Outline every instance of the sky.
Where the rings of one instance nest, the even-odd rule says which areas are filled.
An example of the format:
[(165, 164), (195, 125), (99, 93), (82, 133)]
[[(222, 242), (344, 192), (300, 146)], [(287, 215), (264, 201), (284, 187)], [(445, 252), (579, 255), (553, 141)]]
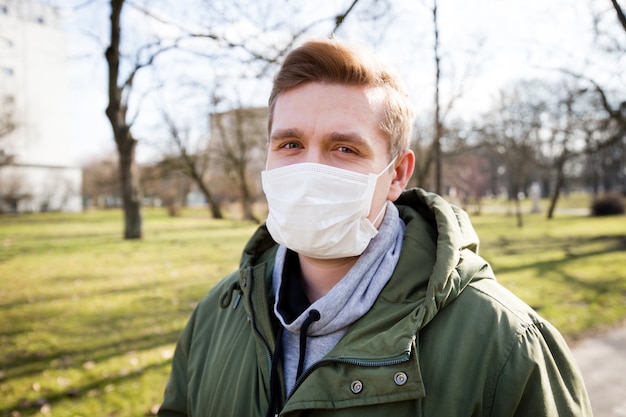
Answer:
[[(588, 73), (607, 74), (614, 71), (615, 62), (598, 56), (593, 38), (591, 10), (611, 10), (607, 0), (504, 0), (496, 2), (489, 0), (440, 0), (438, 9), (442, 63), (442, 88), (444, 99), (462, 88), (463, 92), (454, 110), (463, 117), (486, 111), (498, 90), (517, 79), (534, 77), (547, 78), (558, 76), (558, 67)], [(102, 52), (105, 46), (102, 36), (108, 29), (108, 2), (96, 2), (97, 7), (90, 9), (72, 7), (85, 1), (73, 0), (48, 0), (60, 6), (68, 41), (68, 77), (73, 147), (72, 154), (76, 165), (81, 165), (93, 158), (114, 152), (114, 141), (104, 111), (107, 103), (106, 90), (106, 67)], [(360, 10), (372, 1), (361, 0), (335, 37), (361, 43), (374, 50), (381, 59), (394, 67), (404, 80), (417, 109), (425, 114), (432, 107), (434, 78), (431, 1), (407, 0), (393, 0), (393, 8)], [(157, 156), (159, 152), (155, 120), (147, 111), (143, 111), (137, 125), (139, 138), (138, 161), (146, 161)], [(269, 85), (239, 82), (225, 89), (254, 105), (263, 105), (266, 101)], [(157, 105), (177, 107), (175, 91), (161, 94), (148, 106), (154, 111)], [(332, 10), (342, 10), (353, 0), (328, 1), (319, 3), (301, 1), (303, 5), (320, 4)], [(248, 21), (235, 24), (224, 30), (239, 31), (255, 31), (254, 24)], [(383, 18), (375, 25), (358, 23), (366, 16), (380, 11)], [(168, 67), (158, 75), (162, 81), (178, 73), (182, 65)], [(161, 25), (147, 27), (137, 23), (134, 30), (169, 30)], [(331, 23), (317, 27), (317, 36), (328, 34)], [(316, 13), (323, 13), (320, 8), (305, 11), (303, 15), (309, 18)], [(277, 33), (258, 33), (259, 41), (268, 39)], [(175, 19), (181, 21), (186, 18), (182, 7)], [(610, 16), (605, 21), (617, 26), (616, 18)], [(144, 17), (137, 15), (127, 19), (140, 21)], [(198, 66), (196, 72), (207, 71), (205, 67)], [(200, 91), (205, 103), (208, 93)], [(193, 70), (193, 65), (187, 65), (185, 71)], [(184, 4), (196, 0), (184, 0)]]

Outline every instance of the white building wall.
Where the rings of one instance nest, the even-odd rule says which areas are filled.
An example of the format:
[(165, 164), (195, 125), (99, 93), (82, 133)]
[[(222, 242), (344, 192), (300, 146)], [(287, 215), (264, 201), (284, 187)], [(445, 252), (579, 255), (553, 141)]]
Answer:
[[(0, 147), (14, 155), (13, 168), (0, 168), (0, 187), (8, 181), (16, 181), (14, 173), (19, 172), (26, 194), (16, 207), (20, 211), (61, 210), (80, 211), (82, 206), (80, 197), (81, 181), (81, 169), (72, 166), (69, 103), (66, 57), (66, 41), (57, 11), (51, 7), (34, 0), (0, 0), (0, 104), (13, 107), (14, 124), (18, 127), (5, 138), (0, 138)], [(50, 188), (65, 189), (67, 184), (71, 184), (72, 196), (50, 198)]]
[(80, 169), (73, 169), (62, 167), (12, 165), (14, 166), (3, 167), (0, 173), (0, 187), (9, 187), (13, 193), (22, 196), (18, 201), (5, 201), (4, 210), (23, 212), (33, 212), (54, 210), (76, 212), (82, 210), (82, 201), (80, 192), (82, 179), (82, 173)]

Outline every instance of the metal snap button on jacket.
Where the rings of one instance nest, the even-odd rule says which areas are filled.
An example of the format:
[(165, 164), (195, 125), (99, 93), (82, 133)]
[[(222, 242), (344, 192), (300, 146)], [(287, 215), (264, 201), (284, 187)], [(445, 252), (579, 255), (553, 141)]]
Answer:
[(360, 380), (356, 380), (351, 383), (351, 391), (355, 394), (357, 394), (361, 392), (363, 388), (363, 385), (361, 381)]
[(394, 382), (399, 386), (400, 386), (404, 385), (407, 381), (408, 378), (407, 377), (406, 373), (402, 372), (397, 372), (394, 376)]

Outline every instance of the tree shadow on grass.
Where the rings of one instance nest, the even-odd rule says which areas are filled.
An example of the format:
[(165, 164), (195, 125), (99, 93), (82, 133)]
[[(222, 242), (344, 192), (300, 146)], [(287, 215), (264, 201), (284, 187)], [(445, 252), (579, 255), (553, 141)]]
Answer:
[[(502, 247), (503, 253), (512, 255), (521, 254), (543, 253), (550, 250), (562, 250), (564, 254), (563, 259), (536, 262), (508, 267), (499, 267), (498, 271), (502, 273), (514, 272), (530, 268), (535, 268), (545, 271), (554, 270), (558, 266), (573, 260), (616, 252), (623, 252), (626, 248), (626, 236), (618, 235), (616, 236), (599, 236), (587, 238), (581, 238), (571, 239), (567, 238), (559, 239), (538, 239), (523, 247), (515, 246), (514, 242), (504, 240), (500, 239), (500, 246)], [(592, 245), (598, 243), (602, 243), (603, 247), (599, 249)]]
[[(3, 350), (0, 355), (0, 383), (10, 386), (17, 383), (14, 389), (25, 392), (19, 400), (12, 399), (13, 403), (0, 405), (0, 415), (9, 415), (13, 411), (17, 411), (23, 416), (36, 414), (42, 406), (74, 398), (78, 401), (91, 390), (101, 390), (108, 385), (115, 384), (127, 379), (138, 378), (148, 369), (169, 366), (169, 359), (163, 360), (161, 364), (148, 366), (140, 370), (128, 373), (122, 370), (126, 354), (140, 355), (160, 347), (173, 345), (180, 334), (182, 328), (181, 317), (188, 317), (193, 306), (189, 304), (183, 303), (172, 305), (170, 298), (149, 296), (140, 298), (133, 302), (133, 307), (129, 310), (124, 307), (101, 312), (95, 311), (80, 317), (62, 316), (49, 318), (47, 322), (48, 332), (61, 341), (46, 348), (45, 344), (37, 351), (27, 351), (28, 345), (21, 346), (17, 341), (13, 349)], [(34, 394), (28, 388), (32, 382), (44, 377), (46, 372), (52, 372), (62, 378), (64, 373), (88, 372), (86, 366), (101, 366), (105, 369), (111, 369), (111, 376), (104, 373), (100, 376), (91, 375), (85, 379), (98, 378), (98, 381), (86, 383), (81, 387), (74, 386), (44, 392), (34, 400), (29, 394)], [(9, 341), (18, 334), (6, 334), (1, 337)], [(74, 320), (73, 324), (67, 325), (66, 320)]]
[(95, 381), (79, 386), (71, 386), (64, 390), (48, 391), (37, 398), (32, 400), (22, 399), (10, 404), (0, 406), (0, 415), (15, 415), (11, 413), (17, 412), (22, 416), (38, 415), (42, 406), (47, 404), (52, 406), (61, 401), (69, 399), (74, 399), (78, 401), (82, 398), (95, 392), (100, 393), (105, 392), (108, 386), (116, 386), (127, 381), (139, 378), (148, 371), (168, 368), (170, 364), (169, 358), (141, 368), (126, 372), (119, 373), (115, 375), (103, 377)]
[[(115, 252), (120, 244), (132, 245), (137, 248), (145, 248), (155, 244), (162, 245), (164, 240), (172, 245), (194, 246), (200, 244), (210, 244), (216, 233), (225, 235), (219, 239), (220, 244), (226, 243), (230, 241), (239, 242), (241, 238), (232, 230), (240, 230), (248, 234), (249, 227), (246, 223), (223, 221), (224, 222), (189, 224), (179, 224), (161, 229), (157, 227), (147, 230), (148, 237), (140, 240), (124, 241), (121, 237), (121, 232), (108, 230), (94, 232), (87, 223), (84, 230), (63, 234), (51, 232), (36, 234), (28, 234), (24, 237), (18, 234), (6, 235), (5, 239), (17, 241), (17, 243), (4, 247), (0, 254), (0, 263), (7, 262), (15, 258), (25, 256), (34, 256), (51, 253), (71, 253), (82, 252), (91, 253), (94, 248)], [(41, 223), (50, 224), (50, 220)]]
[[(563, 250), (568, 254), (574, 256), (594, 256), (606, 252), (622, 251), (626, 249), (626, 236), (622, 235), (605, 235), (585, 238), (572, 238), (566, 237), (560, 238), (548, 237), (531, 240), (526, 239), (519, 243), (513, 239), (505, 237), (500, 237), (496, 243), (497, 247), (501, 248), (502, 253), (509, 255), (541, 253), (552, 250)], [(602, 251), (590, 251), (585, 249), (590, 245), (598, 243), (606, 245)]]
[[(0, 354), (0, 369), (5, 375), (5, 380), (37, 374), (53, 368), (78, 366), (87, 361), (100, 362), (128, 351), (146, 350), (176, 341), (184, 323), (199, 299), (207, 292), (208, 286), (202, 280), (198, 283), (176, 280), (164, 280), (156, 283), (150, 281), (151, 288), (145, 288), (146, 284), (134, 284), (127, 287), (92, 290), (75, 300), (67, 293), (31, 302), (32, 308), (26, 311), (19, 302), (3, 306), (7, 312), (15, 311), (7, 319), (0, 334), (4, 346)], [(82, 307), (101, 304), (102, 308)]]
[[(60, 285), (58, 293), (39, 295), (33, 298), (25, 297), (17, 298), (11, 302), (5, 303), (0, 301), (0, 307), (6, 309), (39, 303), (51, 303), (63, 301), (80, 299), (99, 298), (109, 295), (116, 294), (120, 295), (128, 293), (130, 294), (139, 292), (146, 289), (146, 283), (142, 282), (135, 285), (124, 285), (120, 287), (112, 287), (104, 289), (92, 290), (88, 289), (80, 294), (72, 293), (68, 292), (67, 287)], [(102, 274), (83, 274), (77, 275), (56, 276), (50, 280), (55, 281), (55, 285), (80, 281), (104, 281), (110, 277)], [(175, 280), (164, 278), (166, 279), (152, 280), (149, 283), (152, 288), (157, 287), (166, 289), (180, 287), (181, 283)]]
[(88, 252), (90, 248), (99, 248), (104, 249), (108, 247), (114, 248), (120, 242), (111, 234), (106, 234), (100, 233), (94, 234), (86, 233), (84, 234), (76, 234), (65, 236), (55, 236), (53, 237), (45, 235), (28, 237), (29, 242), (22, 242), (14, 244), (4, 248), (0, 255), (0, 263), (5, 263), (10, 261), (15, 258), (30, 256), (38, 256), (50, 253), (74, 253), (77, 251), (77, 240), (80, 240), (79, 252)]
[[(626, 249), (626, 236), (621, 235), (599, 236), (584, 238), (543, 239), (532, 242), (532, 244), (521, 247), (510, 241), (501, 243), (502, 252), (509, 255), (523, 253), (527, 255), (535, 253), (539, 254), (551, 251), (560, 251), (561, 258), (533, 262), (507, 267), (496, 267), (496, 274), (514, 273), (530, 269), (536, 270), (538, 276), (546, 280), (565, 282), (570, 286), (588, 291), (596, 298), (616, 291), (624, 293), (625, 284), (623, 278), (612, 276), (595, 277), (591, 279), (583, 279), (563, 271), (567, 264), (581, 259), (614, 253), (623, 253)], [(541, 309), (541, 306), (533, 306), (537, 309)]]
[(181, 329), (174, 329), (166, 332), (150, 333), (131, 338), (116, 339), (110, 342), (79, 349), (52, 350), (48, 352), (36, 351), (27, 351), (13, 350), (5, 353), (0, 366), (4, 370), (5, 376), (4, 381), (36, 374), (53, 369), (68, 369), (81, 366), (88, 361), (99, 363), (129, 352), (147, 350), (167, 344), (173, 344), (180, 334)]

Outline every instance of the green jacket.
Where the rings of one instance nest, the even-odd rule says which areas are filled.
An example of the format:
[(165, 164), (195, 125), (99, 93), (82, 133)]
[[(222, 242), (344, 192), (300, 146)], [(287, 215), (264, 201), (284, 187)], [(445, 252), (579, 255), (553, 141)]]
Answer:
[[(280, 416), (494, 416), (592, 416), (590, 405), (580, 373), (564, 340), (554, 328), (514, 295), (498, 284), (488, 263), (477, 255), (478, 239), (465, 213), (451, 206), (435, 194), (415, 189), (404, 192), (396, 204), (407, 227), (401, 255), (392, 277), (369, 312), (354, 324), (330, 353), (303, 375), (291, 397), (285, 400)], [(274, 296), (271, 289), (271, 274), (277, 247), (264, 227), (260, 227), (245, 248), (239, 270), (216, 285), (198, 305), (179, 339), (159, 416), (265, 416), (269, 398), (271, 355), (274, 349), (277, 323), (272, 311)]]

